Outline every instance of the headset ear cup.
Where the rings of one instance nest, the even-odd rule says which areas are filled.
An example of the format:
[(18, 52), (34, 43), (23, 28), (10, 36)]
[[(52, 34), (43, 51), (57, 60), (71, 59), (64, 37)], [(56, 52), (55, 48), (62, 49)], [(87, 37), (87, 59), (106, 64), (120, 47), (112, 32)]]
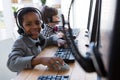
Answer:
[(43, 22), (41, 26), (43, 30), (44, 27), (44, 23)]
[(19, 28), (17, 31), (20, 35), (24, 34), (24, 33), (23, 29)]

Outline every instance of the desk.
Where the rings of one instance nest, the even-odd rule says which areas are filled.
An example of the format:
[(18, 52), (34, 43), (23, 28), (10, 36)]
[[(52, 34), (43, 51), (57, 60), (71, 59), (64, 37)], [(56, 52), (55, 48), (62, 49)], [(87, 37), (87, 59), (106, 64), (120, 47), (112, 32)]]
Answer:
[[(70, 76), (70, 80), (97, 80), (96, 73), (86, 73), (81, 67), (76, 60), (75, 63), (73, 63), (69, 64), (70, 68), (70, 70), (65, 72), (59, 71), (51, 71), (47, 70), (47, 66), (40, 65), (42, 64), (36, 66), (35, 68), (30, 70), (29, 68), (29, 70), (25, 70), (23, 71), (13, 79), (16, 80), (37, 80), (37, 78), (41, 75), (68, 75)], [(56, 51), (57, 51), (57, 47), (53, 46), (50, 46), (46, 48), (38, 55), (41, 56), (48, 57), (53, 56)], [(79, 49), (80, 47), (83, 52), (87, 49), (86, 48), (85, 45), (87, 41), (86, 40), (84, 34), (82, 36), (82, 34), (77, 37)], [(79, 33), (83, 33), (85, 32), (81, 32)], [(82, 45), (83, 47), (80, 46)]]

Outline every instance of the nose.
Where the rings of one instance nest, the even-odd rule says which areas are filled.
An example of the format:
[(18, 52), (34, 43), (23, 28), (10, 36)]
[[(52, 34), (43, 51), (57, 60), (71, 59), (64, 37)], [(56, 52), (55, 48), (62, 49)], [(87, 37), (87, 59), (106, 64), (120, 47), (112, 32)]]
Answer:
[(57, 18), (58, 19), (60, 19), (58, 15)]
[(41, 28), (41, 25), (39, 25), (34, 23), (32, 27), (33, 28)]
[(32, 29), (36, 30), (40, 29), (41, 31), (41, 25), (36, 25), (35, 23), (32, 27)]

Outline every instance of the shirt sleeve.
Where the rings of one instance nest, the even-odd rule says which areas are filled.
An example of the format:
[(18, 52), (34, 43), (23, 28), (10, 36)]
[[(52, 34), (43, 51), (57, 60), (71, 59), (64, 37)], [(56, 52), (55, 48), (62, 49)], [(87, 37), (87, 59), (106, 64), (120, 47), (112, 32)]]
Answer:
[(7, 66), (11, 71), (15, 72), (19, 72), (25, 69), (32, 69), (33, 67), (31, 65), (31, 60), (33, 59), (34, 55), (28, 55), (30, 56), (27, 55), (26, 57), (27, 52), (26, 54), (26, 48), (24, 44), (22, 44), (22, 41), (16, 41), (13, 46), (13, 48), (11, 52), (8, 57)]

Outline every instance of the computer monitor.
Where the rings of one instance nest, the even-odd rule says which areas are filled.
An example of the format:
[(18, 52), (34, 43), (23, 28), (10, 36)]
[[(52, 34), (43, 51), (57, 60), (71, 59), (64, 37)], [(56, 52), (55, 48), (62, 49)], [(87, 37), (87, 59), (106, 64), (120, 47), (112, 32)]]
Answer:
[(90, 24), (91, 18), (93, 14), (93, 0), (90, 0), (89, 9), (88, 19), (87, 28), (87, 32), (86, 32), (87, 34), (90, 28)]
[(119, 80), (120, 78), (119, 71), (120, 73), (120, 56), (119, 58), (120, 54), (120, 4), (119, 6), (120, 2), (119, 0), (116, 0), (117, 5), (116, 7), (116, 11), (115, 15), (116, 13), (115, 17), (114, 24), (113, 28), (111, 41), (110, 44), (109, 59), (108, 57), (109, 61), (108, 68), (109, 80)]
[[(99, 11), (95, 9), (98, 9), (96, 8), (98, 5), (98, 4), (97, 0), (90, 0), (86, 1), (86, 0), (85, 1), (81, 1), (81, 0), (80, 1), (74, 0), (74, 4), (71, 9), (72, 9), (72, 10), (69, 11), (71, 11), (70, 15), (71, 13), (70, 17), (70, 21), (71, 29), (75, 24), (75, 26), (79, 26), (81, 30), (81, 32), (84, 32), (82, 30), (85, 30), (85, 34), (84, 34), (86, 38), (87, 36), (86, 40), (88, 38), (89, 41), (88, 42), (87, 44), (86, 42), (86, 46), (89, 46), (89, 43), (92, 42), (96, 42), (97, 44), (97, 39), (96, 34), (97, 36), (97, 30), (96, 30), (98, 26), (99, 25), (94, 22), (99, 20), (97, 19), (100, 18), (96, 15), (98, 12)], [(74, 6), (78, 4), (79, 2), (79, 6)], [(76, 16), (72, 15), (75, 14), (76, 14)], [(75, 7), (75, 10), (73, 10), (74, 9)], [(77, 15), (78, 14), (80, 15)], [(92, 33), (93, 32), (95, 33)]]
[(69, 26), (68, 27), (67, 29), (69, 34), (67, 35), (65, 34), (66, 39), (67, 37), (67, 42), (69, 42), (68, 46), (72, 48), (71, 49), (74, 54), (72, 55), (74, 55), (76, 59), (84, 69), (85, 71), (90, 72), (95, 72), (95, 69), (91, 59), (89, 58), (84, 58), (79, 51), (76, 44), (75, 45), (74, 39), (72, 34), (72, 30), (69, 22), (70, 17), (70, 13), (71, 7), (74, 1), (75, 0), (72, 0), (70, 6), (68, 14), (68, 23), (66, 23), (64, 19), (64, 15), (62, 15), (62, 19), (63, 23), (62, 21), (63, 25), (63, 30), (65, 30), (65, 25)]
[[(106, 71), (104, 67), (104, 65), (100, 56), (100, 53), (98, 49), (99, 49), (98, 46), (97, 47), (95, 43), (98, 41), (96, 36), (99, 36), (99, 32), (98, 34), (100, 28), (98, 27), (100, 27), (99, 24), (100, 18), (99, 20), (100, 16), (99, 17), (100, 13), (99, 11), (101, 10), (100, 6), (101, 4), (100, 0), (96, 1), (95, 12), (95, 16), (93, 22), (93, 29), (95, 33), (93, 35), (91, 32), (92, 38), (93, 36), (93, 41), (90, 42), (90, 46), (88, 47), (90, 47), (90, 51), (85, 54), (87, 54), (86, 57), (83, 57), (81, 54), (81, 53), (77, 47), (74, 41), (72, 33), (71, 29), (72, 31), (69, 21), (70, 17), (70, 13), (71, 7), (73, 3), (73, 0), (72, 1), (69, 9), (68, 16), (68, 21), (67, 26), (68, 24), (69, 39), (70, 37), (69, 42), (70, 42), (69, 46), (71, 47), (72, 52), (73, 52), (75, 57), (78, 62), (82, 67), (85, 71), (90, 72), (98, 72), (96, 73), (100, 76), (104, 76), (105, 78), (106, 74)], [(63, 20), (64, 22), (64, 19)]]
[(101, 47), (99, 49), (102, 55), (103, 56), (101, 56), (105, 66), (105, 68), (108, 73), (108, 80), (119, 80), (120, 78), (119, 79), (120, 65), (120, 61), (119, 63), (120, 59), (119, 57), (120, 55), (120, 23), (119, 25), (120, 21), (119, 23), (120, 19), (120, 13), (119, 15), (120, 11), (120, 1), (118, 0), (114, 0), (116, 1), (107, 1), (113, 6), (108, 5), (104, 5), (105, 8), (103, 8), (101, 19), (101, 25), (100, 34), (101, 40), (100, 44), (101, 42)]
[[(72, 45), (70, 46), (74, 47), (71, 49), (74, 51), (74, 55), (79, 64), (82, 66), (85, 71), (90, 72), (97, 72), (97, 73), (100, 77), (104, 77), (108, 80), (119, 80), (120, 64), (120, 57), (119, 59), (120, 53), (120, 28), (119, 24), (120, 18), (120, 4), (119, 6), (120, 2), (119, 0), (113, 1), (107, 1), (113, 6), (107, 5), (102, 5), (105, 7), (102, 7), (102, 14), (96, 14), (98, 15), (102, 15), (100, 16), (101, 20), (101, 23), (98, 24), (99, 27), (97, 29), (97, 37), (100, 37), (98, 38), (97, 39), (98, 45), (102, 45), (101, 46), (97, 46), (96, 47), (95, 42), (91, 42), (89, 47), (90, 51), (88, 51), (86, 57), (83, 57), (81, 54), (81, 53), (75, 44), (72, 37), (71, 31), (69, 31), (70, 37), (70, 41)], [(70, 29), (70, 25), (68, 23), (68, 25)], [(108, 9), (106, 13), (106, 8)], [(101, 0), (97, 0), (99, 1)], [(96, 21), (95, 23), (97, 23)], [(99, 3), (100, 5), (100, 2)]]
[(89, 44), (92, 42), (94, 42), (96, 46), (97, 44), (98, 46), (98, 41), (97, 41), (99, 37), (98, 38), (99, 34), (99, 29), (100, 25), (99, 27), (100, 23), (100, 19), (101, 9), (101, 0), (94, 0), (94, 6), (92, 8), (93, 12), (92, 10), (92, 15), (88, 15), (91, 16), (90, 23), (88, 29), (89, 27), (88, 31), (88, 35), (89, 41), (88, 45)]

